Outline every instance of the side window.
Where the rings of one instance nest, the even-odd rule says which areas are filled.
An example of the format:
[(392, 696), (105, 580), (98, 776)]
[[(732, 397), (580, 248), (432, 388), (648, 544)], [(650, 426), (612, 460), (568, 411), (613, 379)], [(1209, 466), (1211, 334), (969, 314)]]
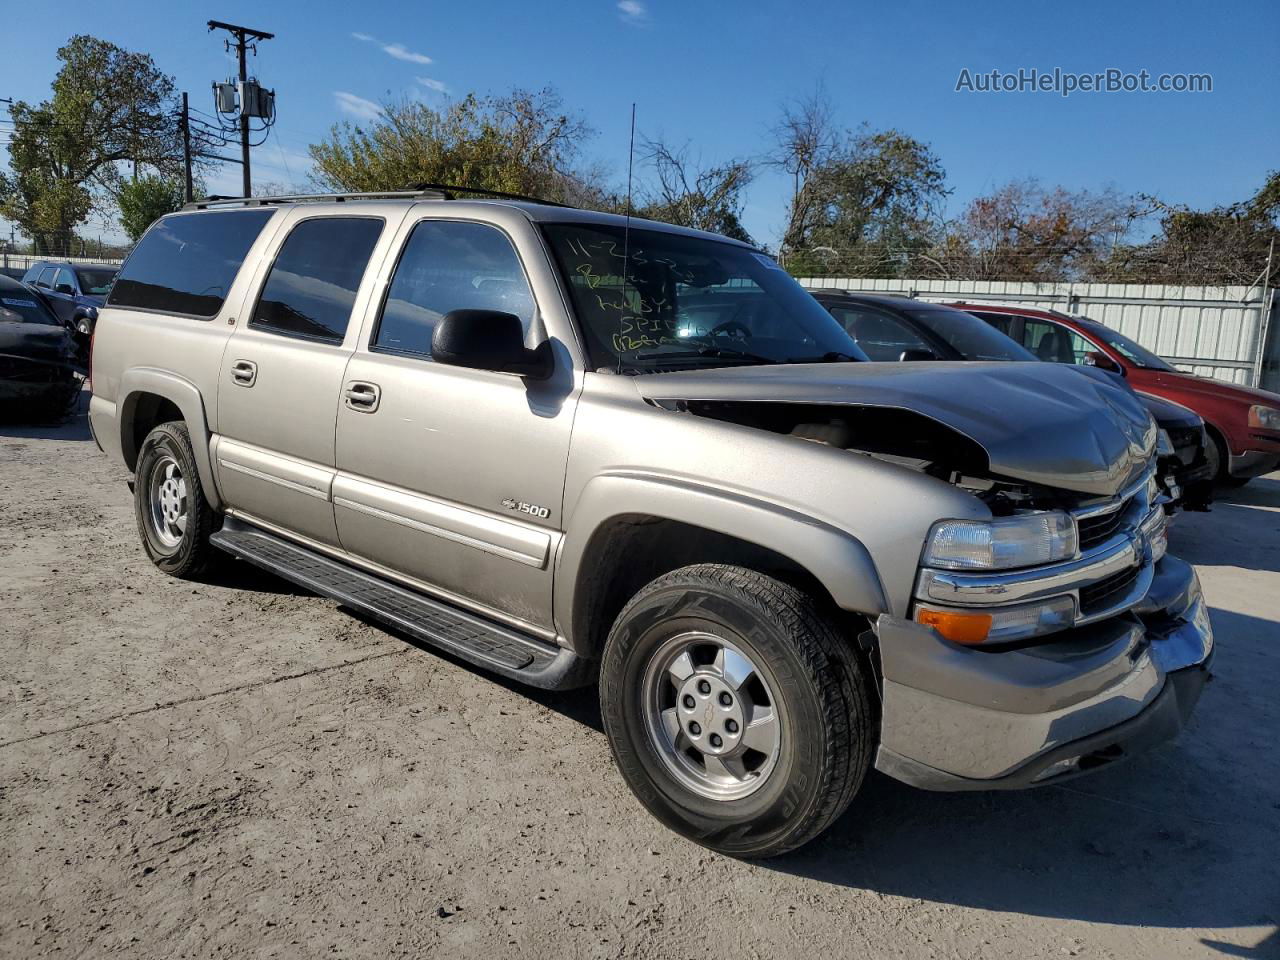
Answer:
[(898, 361), (904, 351), (908, 349), (934, 351), (930, 345), (904, 322), (890, 314), (862, 306), (836, 306), (831, 308), (832, 313), (872, 361)]
[(1096, 349), (1093, 345), (1073, 331), (1053, 323), (1028, 318), (1024, 321), (1023, 344), (1043, 361), (1082, 365), (1085, 354)]
[(45, 267), (36, 282), (37, 286), (47, 289), (51, 289), (55, 269), (51, 267)]
[(274, 211), (261, 209), (189, 213), (164, 217), (148, 230), (125, 262), (110, 292), (108, 305), (208, 318), (218, 313), (248, 251)]
[(300, 222), (288, 235), (273, 264), (250, 322), (251, 326), (282, 334), (339, 343), (344, 339), (358, 287), (384, 224), (383, 220), (367, 217), (323, 217)]
[(74, 294), (76, 290), (75, 284), (70, 272), (64, 268), (59, 268), (56, 273), (54, 280), (54, 289), (62, 293), (69, 293)]
[(1013, 321), (1012, 315), (989, 313), (975, 313), (974, 315), (985, 321), (989, 326), (1010, 337)]
[(415, 225), (396, 267), (372, 345), (376, 349), (430, 356), (432, 336), (436, 322), (449, 312), (460, 309), (484, 309), (518, 315), (527, 333), (535, 311), (533, 296), (517, 254), (507, 236), (494, 227), (478, 223), (426, 220)]

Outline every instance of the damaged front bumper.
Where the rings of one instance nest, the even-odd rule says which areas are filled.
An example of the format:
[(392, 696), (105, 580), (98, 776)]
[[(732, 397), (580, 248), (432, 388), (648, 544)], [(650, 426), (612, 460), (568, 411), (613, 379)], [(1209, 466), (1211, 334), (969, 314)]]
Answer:
[(876, 768), (911, 785), (934, 790), (1015, 789), (1060, 781), (1132, 755), (1173, 737), (1187, 721), (1208, 676), (1214, 645), (1207, 611), (1194, 570), (1183, 561), (1167, 556), (1157, 564), (1146, 595), (1129, 613), (1068, 631), (1049, 642), (1007, 650), (986, 650), (949, 643), (928, 626), (884, 615), (875, 622), (883, 676), (882, 732)]

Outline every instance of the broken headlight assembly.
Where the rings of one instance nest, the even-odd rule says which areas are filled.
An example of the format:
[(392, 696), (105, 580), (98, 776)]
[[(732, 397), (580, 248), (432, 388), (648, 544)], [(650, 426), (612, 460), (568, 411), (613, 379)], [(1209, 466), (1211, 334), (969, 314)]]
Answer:
[(984, 521), (962, 520), (943, 520), (933, 525), (922, 560), (925, 566), (950, 570), (1007, 570), (1052, 563), (1073, 558), (1078, 552), (1078, 534), (1074, 518), (1062, 511), (1035, 511)]

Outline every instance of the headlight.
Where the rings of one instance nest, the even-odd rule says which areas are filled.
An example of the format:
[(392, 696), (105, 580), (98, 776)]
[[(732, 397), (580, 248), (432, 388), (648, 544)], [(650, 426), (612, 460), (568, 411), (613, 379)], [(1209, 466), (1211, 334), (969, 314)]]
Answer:
[(980, 611), (971, 609), (961, 610), (920, 604), (915, 608), (914, 618), (917, 622), (935, 629), (945, 638), (959, 644), (974, 645), (1008, 642), (1069, 629), (1075, 621), (1075, 600), (1070, 596), (1062, 596), (1037, 602), (1006, 607), (991, 607)]
[(1253, 405), (1249, 411), (1248, 422), (1250, 427), (1271, 430), (1280, 431), (1280, 409), (1261, 405)]
[(1175, 453), (1171, 438), (1167, 430), (1163, 429), (1159, 429), (1156, 450), (1158, 456), (1169, 456)]
[(1071, 558), (1077, 553), (1078, 536), (1074, 519), (1062, 511), (1046, 511), (999, 518), (987, 521), (949, 520), (936, 523), (931, 531), (924, 557), (924, 565), (932, 567), (961, 570), (1000, 570), (1045, 564)]

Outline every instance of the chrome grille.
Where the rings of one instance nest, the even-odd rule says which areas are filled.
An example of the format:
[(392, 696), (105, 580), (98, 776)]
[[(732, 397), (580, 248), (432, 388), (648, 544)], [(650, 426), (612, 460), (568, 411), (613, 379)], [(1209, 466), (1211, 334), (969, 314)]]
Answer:
[(1140, 567), (1136, 566), (1079, 589), (1080, 614), (1086, 617), (1107, 609), (1119, 602), (1132, 588), (1140, 572)]
[(1119, 508), (1101, 515), (1078, 520), (1079, 543), (1081, 551), (1087, 550), (1104, 542), (1116, 533), (1122, 526), (1127, 506), (1127, 502)]

